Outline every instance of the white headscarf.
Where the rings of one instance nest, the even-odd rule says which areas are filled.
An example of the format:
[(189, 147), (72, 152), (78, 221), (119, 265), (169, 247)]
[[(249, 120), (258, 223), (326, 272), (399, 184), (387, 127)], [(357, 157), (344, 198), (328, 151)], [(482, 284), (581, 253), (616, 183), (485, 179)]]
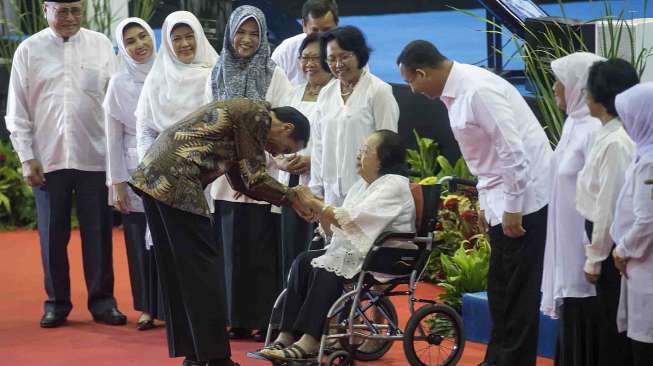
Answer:
[[(192, 13), (185, 11), (172, 12), (165, 20), (162, 29), (162, 40), (160, 49), (151, 71), (146, 79), (136, 112), (137, 119), (150, 119), (154, 127), (161, 131), (180, 120), (203, 104), (205, 85), (213, 67), (218, 60), (218, 55), (208, 41), (198, 20)], [(178, 24), (186, 24), (193, 30), (196, 42), (195, 59), (189, 64), (185, 64), (177, 58), (172, 44), (171, 31)]]
[(595, 62), (606, 60), (604, 58), (592, 53), (584, 52), (578, 52), (562, 57), (551, 62), (551, 68), (557, 80), (563, 84), (565, 90), (566, 112), (569, 117), (576, 118), (580, 118), (589, 115), (589, 109), (586, 103), (586, 94), (585, 90), (590, 68)]
[[(131, 17), (120, 22), (117, 26), (115, 32), (115, 39), (119, 49), (118, 53), (120, 61), (119, 67), (113, 76), (104, 101), (105, 110), (109, 112), (116, 119), (134, 128), (134, 113), (145, 80), (153, 65), (156, 56), (155, 39), (154, 33), (150, 26), (143, 20), (139, 18)], [(146, 30), (152, 39), (153, 48), (153, 52), (147, 63), (140, 64), (133, 60), (127, 51), (124, 44), (123, 33), (125, 27), (129, 24), (136, 23)]]
[(615, 105), (616, 109), (625, 129), (632, 139), (636, 144), (636, 152), (638, 156), (653, 153), (653, 81), (636, 85), (625, 91), (617, 95), (615, 99)]

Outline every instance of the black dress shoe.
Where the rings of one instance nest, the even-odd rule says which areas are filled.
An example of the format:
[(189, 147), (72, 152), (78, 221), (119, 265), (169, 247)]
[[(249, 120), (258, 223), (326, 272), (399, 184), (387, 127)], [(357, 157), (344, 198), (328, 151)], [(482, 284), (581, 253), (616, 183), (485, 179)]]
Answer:
[(47, 311), (43, 316), (40, 321), (40, 327), (45, 328), (54, 328), (58, 327), (62, 325), (66, 322), (67, 318), (66, 316), (58, 316), (53, 312)]
[(217, 359), (209, 360), (207, 364), (209, 366), (239, 366), (241, 365), (233, 361), (229, 358), (225, 359)]
[(188, 358), (185, 358), (182, 364), (182, 366), (206, 366), (207, 364), (208, 363), (204, 362)]
[(495, 364), (486, 362), (487, 361), (484, 361), (477, 366), (495, 366)]
[(253, 340), (260, 343), (263, 342), (265, 342), (266, 337), (266, 333), (264, 331), (260, 330), (253, 335)]
[(127, 321), (127, 317), (123, 314), (115, 307), (114, 307), (104, 312), (97, 314), (93, 314), (93, 318), (95, 322), (111, 325), (125, 325)]

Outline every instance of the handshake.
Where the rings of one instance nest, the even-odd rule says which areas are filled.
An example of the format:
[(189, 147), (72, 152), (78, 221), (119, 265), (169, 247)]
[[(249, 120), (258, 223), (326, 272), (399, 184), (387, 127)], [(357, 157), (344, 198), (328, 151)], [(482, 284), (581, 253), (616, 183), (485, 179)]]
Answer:
[(316, 222), (320, 220), (320, 217), (325, 206), (322, 198), (313, 194), (306, 186), (297, 186), (289, 189), (292, 192), (289, 196), (292, 203), (292, 207), (297, 213), (300, 216), (305, 220), (309, 222)]

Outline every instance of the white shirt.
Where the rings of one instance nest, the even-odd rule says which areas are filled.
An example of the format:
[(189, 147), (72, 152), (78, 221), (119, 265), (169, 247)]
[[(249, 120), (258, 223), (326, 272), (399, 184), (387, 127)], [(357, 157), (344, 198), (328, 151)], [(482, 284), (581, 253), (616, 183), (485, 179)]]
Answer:
[(378, 129), (398, 130), (399, 108), (392, 92), (392, 87), (368, 71), (364, 71), (346, 103), (342, 100), (340, 83), (337, 79), (323, 88), (318, 97), (318, 111), (314, 122), (313, 151), (311, 157), (311, 174), (310, 187), (314, 194), (324, 197), (326, 204), (341, 206), (347, 192), (359, 178), (356, 167), (357, 153), (369, 135)]
[(362, 179), (358, 180), (349, 191), (342, 206), (335, 209), (335, 216), (341, 228), (332, 227), (333, 236), (325, 254), (312, 260), (311, 265), (318, 268), (322, 268), (337, 275), (350, 279), (360, 272), (365, 257), (379, 235), (384, 232), (414, 232), (416, 210), (408, 178), (399, 175), (385, 174), (370, 184)]
[[(210, 192), (212, 200), (217, 200), (233, 202), (252, 203), (267, 205), (270, 203), (264, 201), (258, 201), (241, 194), (238, 198), (234, 198), (237, 192), (232, 188), (225, 176), (221, 176), (214, 181), (211, 186)], [(292, 87), (289, 82), (283, 71), (280, 67), (275, 67), (272, 78), (266, 94), (266, 101), (270, 103), (273, 108), (281, 106), (282, 100), (288, 93)], [(278, 170), (275, 163), (275, 160), (268, 156), (267, 172), (272, 178), (277, 178), (278, 174)], [(209, 102), (213, 101), (213, 97), (210, 77), (205, 88), (205, 101)], [(275, 208), (274, 212), (279, 211)]]
[(492, 226), (500, 224), (504, 212), (528, 214), (538, 211), (548, 203), (550, 167), (552, 151), (546, 134), (522, 96), (512, 85), (502, 78), (484, 69), (474, 66), (454, 62), (452, 69), (440, 98), (447, 107), (452, 130), (471, 172), (479, 178), (477, 186), (481, 208), (485, 211), (486, 218)]
[(594, 274), (601, 274), (601, 262), (609, 257), (613, 244), (609, 231), (613, 220), (616, 201), (624, 182), (625, 171), (631, 159), (635, 147), (633, 142), (625, 131), (621, 122), (617, 119), (613, 119), (602, 127), (591, 137), (590, 148), (584, 167), (578, 174), (576, 197), (576, 210), (585, 218), (593, 223), (592, 241), (585, 248), (586, 259), (583, 271)]
[[(282, 99), (282, 105), (291, 106), (295, 108), (308, 118), (311, 128), (311, 133), (309, 142), (305, 148), (296, 154), (303, 156), (311, 156), (313, 143), (315, 136), (314, 126), (317, 115), (317, 101), (304, 101), (303, 98), (307, 84), (309, 83), (304, 83), (295, 87)], [(283, 184), (288, 185), (290, 177), (290, 173), (283, 170), (279, 170), (279, 181)], [(299, 176), (299, 185), (308, 185), (310, 181), (310, 171), (309, 171)], [(281, 162), (286, 163), (282, 160), (285, 158), (281, 158)], [(333, 79), (329, 82), (329, 83), (333, 83)]]
[(102, 34), (83, 28), (66, 42), (51, 29), (47, 28), (22, 41), (15, 52), (11, 74), (7, 103), (6, 122), (14, 148), (22, 162), (35, 158), (41, 162), (46, 173), (62, 169), (75, 169), (89, 171), (105, 171), (105, 142), (104, 119), (102, 104), (109, 79), (113, 71), (116, 57), (110, 40)]
[(626, 173), (625, 182), (618, 198), (614, 220), (610, 232), (617, 246), (615, 250), (620, 257), (628, 258), (626, 270), (628, 278), (622, 277), (621, 292), (617, 322), (620, 331), (627, 331), (628, 337), (642, 342), (653, 343), (653, 203), (650, 186), (645, 185), (644, 181), (653, 177), (653, 152), (634, 159), (627, 169)]
[(307, 35), (304, 32), (284, 40), (276, 47), (271, 56), (272, 60), (284, 71), (288, 79), (293, 86), (296, 86), (307, 82), (306, 78), (301, 70), (299, 62), (299, 51), (301, 44)]

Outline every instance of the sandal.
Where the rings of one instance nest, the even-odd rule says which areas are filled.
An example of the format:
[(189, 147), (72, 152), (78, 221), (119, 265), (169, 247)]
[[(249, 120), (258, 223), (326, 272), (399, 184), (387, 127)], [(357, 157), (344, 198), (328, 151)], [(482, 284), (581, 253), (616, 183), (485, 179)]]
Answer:
[(282, 343), (278, 341), (275, 341), (270, 344), (258, 350), (259, 353), (263, 351), (269, 350), (274, 351), (280, 351), (287, 347)]
[(154, 320), (153, 319), (149, 319), (147, 320), (142, 320), (137, 323), (137, 329), (141, 331), (143, 331), (155, 328)]
[[(317, 358), (317, 352), (312, 353), (308, 353), (297, 344), (293, 344), (293, 345), (281, 350), (283, 354), (283, 358), (278, 358), (282, 361), (290, 362), (297, 361), (304, 361)], [(273, 357), (275, 356), (269, 355)]]

